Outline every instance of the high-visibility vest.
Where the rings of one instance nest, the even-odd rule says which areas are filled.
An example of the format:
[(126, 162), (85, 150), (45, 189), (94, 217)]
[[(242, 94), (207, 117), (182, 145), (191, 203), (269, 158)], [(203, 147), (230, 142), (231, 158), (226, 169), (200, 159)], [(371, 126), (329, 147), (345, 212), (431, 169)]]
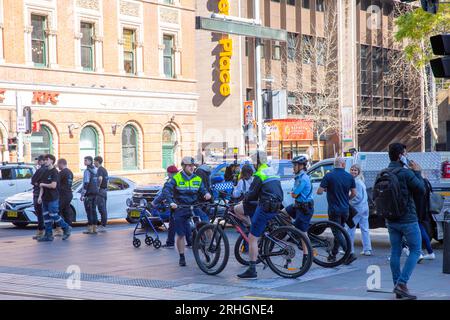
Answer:
[(266, 164), (261, 164), (254, 176), (255, 176), (260, 178), (263, 184), (271, 181), (278, 180), (279, 182), (280, 178), (279, 176), (274, 174), (274, 170)]

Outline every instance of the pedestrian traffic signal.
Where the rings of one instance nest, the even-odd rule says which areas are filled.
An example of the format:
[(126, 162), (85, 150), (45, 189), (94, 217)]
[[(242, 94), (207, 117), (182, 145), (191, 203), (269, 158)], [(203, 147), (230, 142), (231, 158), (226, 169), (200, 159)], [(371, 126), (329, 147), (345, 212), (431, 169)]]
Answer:
[(32, 119), (32, 112), (30, 107), (24, 107), (23, 110), (23, 115), (25, 119), (26, 125), (26, 129), (25, 133), (28, 134), (32, 133), (33, 131), (32, 124), (33, 126)]
[[(439, 4), (439, 0), (420, 0), (421, 6), (424, 11), (434, 14), (436, 14), (438, 10)], [(401, 0), (401, 2), (408, 3), (414, 2), (417, 0)]]
[(434, 54), (437, 55), (444, 56), (431, 60), (430, 62), (433, 73), (436, 78), (450, 78), (450, 34), (440, 34), (442, 35), (437, 35), (430, 38), (432, 49)]
[(14, 138), (8, 138), (8, 151), (11, 152), (17, 150), (17, 137), (12, 137)]

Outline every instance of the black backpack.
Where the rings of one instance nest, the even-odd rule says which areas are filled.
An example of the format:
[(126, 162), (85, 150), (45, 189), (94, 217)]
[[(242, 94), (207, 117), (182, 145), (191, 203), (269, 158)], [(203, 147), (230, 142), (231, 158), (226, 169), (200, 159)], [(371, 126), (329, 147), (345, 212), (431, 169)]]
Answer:
[(376, 211), (377, 215), (389, 220), (397, 220), (406, 213), (407, 201), (402, 194), (399, 181), (396, 175), (402, 168), (397, 168), (395, 169), (384, 169), (377, 176), (373, 190), (373, 199), (375, 203)]

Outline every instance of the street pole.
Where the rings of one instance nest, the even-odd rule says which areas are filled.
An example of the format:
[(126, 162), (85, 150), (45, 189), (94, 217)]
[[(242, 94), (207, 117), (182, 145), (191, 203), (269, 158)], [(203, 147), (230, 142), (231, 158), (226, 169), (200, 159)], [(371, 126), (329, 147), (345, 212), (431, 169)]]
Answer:
[[(261, 76), (261, 38), (255, 38), (255, 98), (256, 108), (257, 134), (257, 149), (263, 148), (263, 138), (262, 134), (263, 130), (263, 110), (262, 99)], [(253, 4), (254, 14), (254, 19), (258, 24), (260, 21), (260, 0), (254, 0)]]
[(17, 123), (19, 117), (23, 117), (23, 111), (19, 95), (18, 94), (16, 90), (15, 94), (16, 100), (16, 122), (17, 142), (17, 161), (20, 162), (24, 162), (24, 153), (23, 136), (23, 132), (18, 132)]

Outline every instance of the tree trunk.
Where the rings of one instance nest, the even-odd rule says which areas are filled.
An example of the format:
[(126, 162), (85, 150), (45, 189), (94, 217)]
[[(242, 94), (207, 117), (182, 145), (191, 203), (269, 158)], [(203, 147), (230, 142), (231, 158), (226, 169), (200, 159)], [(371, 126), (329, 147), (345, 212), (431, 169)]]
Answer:
[(320, 144), (320, 134), (318, 130), (316, 132), (317, 145), (318, 149), (319, 161), (323, 160), (322, 157), (322, 152)]

